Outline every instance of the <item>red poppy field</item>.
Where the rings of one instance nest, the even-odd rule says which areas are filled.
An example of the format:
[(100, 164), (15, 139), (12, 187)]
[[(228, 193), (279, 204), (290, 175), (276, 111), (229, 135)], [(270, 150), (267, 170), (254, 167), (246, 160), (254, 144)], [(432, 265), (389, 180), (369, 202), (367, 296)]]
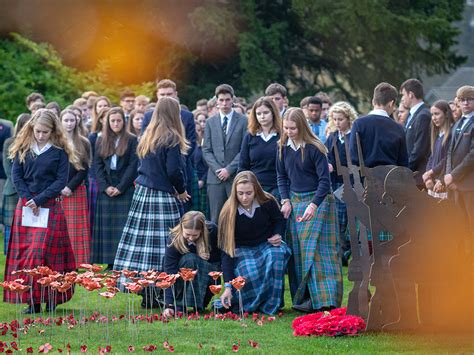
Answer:
[[(242, 313), (238, 315), (230, 313), (216, 314), (210, 310), (204, 314), (178, 313), (178, 320), (163, 321), (160, 309), (144, 309), (140, 307), (141, 297), (136, 295), (145, 282), (132, 282), (126, 286), (130, 292), (122, 293), (114, 289), (115, 285), (104, 279), (99, 282), (90, 275), (100, 270), (91, 268), (74, 277), (82, 279), (82, 287), (76, 287), (73, 299), (57, 308), (54, 312), (45, 312), (32, 315), (22, 315), (23, 305), (0, 303), (0, 353), (63, 353), (67, 354), (94, 353), (100, 354), (111, 353), (119, 354), (157, 352), (193, 353), (270, 352), (274, 353), (359, 352), (411, 351), (468, 352), (474, 350), (471, 338), (459, 335), (429, 335), (421, 336), (382, 334), (369, 334), (355, 335), (360, 324), (342, 313), (334, 313), (325, 318), (318, 316), (294, 319), (302, 315), (291, 310), (289, 294), (285, 295), (286, 307), (276, 316)], [(340, 316), (345, 336), (333, 336), (341, 333), (334, 320)], [(161, 287), (170, 287), (173, 281), (169, 278), (161, 278)], [(310, 318), (322, 323), (315, 327), (310, 327), (304, 321)], [(20, 283), (12, 285), (20, 292), (28, 292), (28, 288)], [(325, 330), (334, 337), (308, 336)], [(192, 270), (183, 271), (183, 279), (191, 280), (193, 276)], [(213, 293), (218, 294), (222, 291), (218, 285), (212, 288)], [(236, 287), (245, 287), (241, 279), (235, 281)], [(56, 287), (67, 290), (66, 280)], [(5, 261), (3, 254), (0, 259), (2, 273)], [(347, 292), (351, 285), (346, 279), (345, 286)]]

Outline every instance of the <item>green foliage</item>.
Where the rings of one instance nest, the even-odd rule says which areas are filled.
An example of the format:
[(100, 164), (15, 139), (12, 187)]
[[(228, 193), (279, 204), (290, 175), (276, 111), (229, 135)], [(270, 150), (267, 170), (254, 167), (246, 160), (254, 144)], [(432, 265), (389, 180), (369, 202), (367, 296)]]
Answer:
[[(80, 72), (63, 64), (59, 55), (50, 44), (42, 43), (36, 43), (18, 34), (13, 33), (9, 39), (0, 40), (0, 55), (2, 59), (0, 63), (0, 116), (13, 121), (20, 113), (27, 111), (25, 100), (28, 95), (33, 92), (39, 92), (43, 94), (48, 102), (57, 101), (63, 107), (69, 105), (85, 91), (92, 90), (109, 97), (116, 103), (120, 93), (125, 87), (118, 82), (114, 82), (107, 76), (108, 66), (106, 62), (100, 62), (92, 72)], [(153, 95), (154, 84), (150, 82), (127, 87), (139, 94)]]

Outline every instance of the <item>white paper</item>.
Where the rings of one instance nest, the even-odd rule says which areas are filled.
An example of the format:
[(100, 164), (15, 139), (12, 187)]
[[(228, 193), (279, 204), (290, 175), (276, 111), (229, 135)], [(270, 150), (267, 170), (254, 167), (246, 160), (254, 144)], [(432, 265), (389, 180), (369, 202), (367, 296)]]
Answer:
[(30, 207), (22, 206), (22, 226), (28, 227), (47, 228), (48, 224), (49, 214), (49, 208), (39, 208), (39, 215), (37, 216), (33, 215), (33, 211)]

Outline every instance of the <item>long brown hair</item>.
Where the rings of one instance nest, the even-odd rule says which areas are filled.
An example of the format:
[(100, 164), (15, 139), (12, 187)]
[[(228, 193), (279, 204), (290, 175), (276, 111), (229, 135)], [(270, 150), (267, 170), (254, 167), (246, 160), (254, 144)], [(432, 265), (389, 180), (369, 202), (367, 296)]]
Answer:
[(137, 151), (138, 157), (142, 159), (149, 153), (155, 151), (158, 146), (168, 147), (172, 147), (179, 145), (182, 154), (186, 154), (189, 147), (187, 140), (185, 138), (184, 128), (180, 116), (180, 108), (179, 103), (176, 99), (169, 97), (163, 97), (159, 99), (154, 111), (149, 125), (142, 136), (138, 145)]
[(236, 175), (232, 185), (231, 193), (220, 212), (218, 226), (218, 244), (219, 248), (226, 252), (229, 256), (234, 257), (235, 255), (235, 224), (239, 203), (237, 196), (237, 187), (239, 184), (252, 183), (255, 193), (255, 198), (260, 205), (270, 200), (273, 200), (277, 203), (273, 196), (263, 190), (254, 173), (250, 171), (242, 171)]
[[(125, 118), (124, 113), (122, 109), (118, 107), (115, 107), (108, 110), (104, 120), (104, 125), (102, 129), (102, 135), (97, 139), (98, 149), (98, 153), (102, 158), (106, 158), (111, 156), (115, 154), (118, 156), (123, 156), (127, 149), (129, 144), (129, 139), (136, 139), (136, 137), (128, 132), (126, 128)], [(123, 126), (121, 131), (117, 134), (111, 129), (110, 124), (110, 116), (116, 114), (120, 114), (123, 121)], [(116, 146), (116, 140), (119, 139), (118, 146)]]
[(24, 163), (26, 156), (31, 150), (32, 145), (35, 141), (34, 132), (34, 126), (40, 124), (52, 131), (49, 140), (52, 145), (65, 151), (71, 164), (73, 164), (76, 169), (81, 169), (81, 165), (78, 157), (69, 143), (63, 130), (62, 125), (55, 113), (51, 110), (47, 109), (39, 109), (33, 114), (31, 118), (17, 134), (14, 141), (11, 146), (9, 152), (9, 157), (12, 161), (17, 155), (20, 163)]
[(144, 116), (145, 112), (142, 110), (135, 110), (135, 109), (131, 111), (128, 119), (127, 126), (128, 132), (133, 134), (137, 136), (137, 137), (141, 136), (141, 132), (136, 132), (135, 128), (133, 126), (133, 120), (137, 114), (140, 114)]
[[(306, 118), (302, 109), (293, 107), (287, 110), (284, 115), (283, 121), (288, 120), (296, 123), (296, 126), (298, 130), (298, 139), (305, 144), (309, 144), (313, 145), (322, 153), (326, 156), (328, 151), (326, 147), (318, 137), (314, 135), (309, 126)], [(288, 139), (287, 133), (283, 130), (279, 144), (279, 158), (282, 159), (282, 153), (284, 146), (286, 146)], [(301, 146), (301, 152), (302, 160), (304, 160), (304, 148), (305, 147)]]
[(172, 237), (170, 245), (175, 247), (180, 254), (185, 254), (189, 252), (186, 239), (184, 238), (183, 229), (189, 229), (201, 231), (199, 238), (195, 241), (197, 254), (201, 259), (208, 260), (210, 256), (210, 251), (208, 231), (204, 214), (198, 211), (189, 211), (183, 215), (181, 222), (169, 231)]
[[(94, 102), (91, 114), (92, 122), (91, 132), (94, 133), (101, 132), (102, 128), (102, 123), (100, 119), (102, 118), (101, 112), (98, 112), (97, 107), (98, 103), (103, 100), (107, 102), (109, 106), (108, 109), (112, 108), (111, 101), (105, 96), (100, 96)], [(105, 110), (105, 108), (104, 107), (101, 111)]]
[(280, 136), (282, 130), (281, 126), (282, 126), (280, 114), (276, 106), (271, 98), (267, 97), (260, 97), (255, 103), (252, 108), (249, 118), (248, 123), (248, 130), (250, 134), (254, 136), (260, 131), (262, 127), (258, 121), (256, 113), (256, 109), (262, 106), (264, 106), (268, 108), (272, 114), (273, 122), (273, 130), (277, 132)]
[(80, 132), (80, 125), (76, 115), (75, 116), (74, 110), (66, 109), (61, 112), (60, 117), (61, 124), (62, 124), (62, 120), (64, 116), (68, 114), (73, 115), (76, 120), (74, 128), (72, 134), (72, 139), (71, 143), (73, 148), (77, 155), (82, 167), (84, 167), (80, 170), (83, 170), (90, 165), (91, 159), (91, 149), (89, 140), (83, 136)]
[(444, 132), (444, 136), (442, 142), (443, 147), (447, 142), (450, 134), (451, 128), (454, 123), (453, 113), (451, 109), (448, 101), (443, 100), (439, 100), (434, 102), (432, 106), (437, 108), (443, 112), (445, 120), (443, 125), (437, 128), (433, 122), (431, 122), (431, 152), (434, 153), (434, 148), (435, 142), (440, 132)]

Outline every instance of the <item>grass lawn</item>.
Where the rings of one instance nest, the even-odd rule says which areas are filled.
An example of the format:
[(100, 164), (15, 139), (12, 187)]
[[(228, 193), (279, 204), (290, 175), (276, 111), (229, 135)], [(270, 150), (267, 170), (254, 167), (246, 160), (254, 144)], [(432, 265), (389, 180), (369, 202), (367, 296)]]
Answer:
[[(40, 346), (49, 342), (53, 348), (50, 352), (57, 353), (60, 348), (66, 353), (66, 344), (70, 344), (72, 353), (81, 353), (80, 345), (86, 345), (89, 353), (98, 353), (98, 348), (110, 345), (112, 353), (128, 353), (129, 346), (134, 346), (134, 352), (144, 352), (143, 347), (149, 345), (157, 345), (157, 352), (166, 351), (162, 344), (166, 340), (173, 346), (176, 353), (228, 353), (232, 351), (232, 344), (240, 342), (239, 353), (275, 353), (298, 354), (327, 353), (384, 353), (388, 352), (447, 353), (455, 352), (474, 353), (474, 342), (472, 337), (461, 335), (438, 334), (433, 335), (387, 334), (378, 333), (364, 334), (356, 337), (318, 338), (306, 338), (292, 336), (291, 321), (300, 314), (291, 310), (289, 292), (286, 292), (286, 304), (282, 318), (278, 317), (272, 322), (264, 322), (262, 326), (247, 318), (242, 327), (239, 321), (203, 320), (179, 320), (164, 324), (158, 321), (151, 323), (143, 321), (132, 324), (123, 319), (109, 323), (91, 322), (84, 326), (78, 325), (68, 330), (66, 326), (48, 326), (42, 325), (32, 326), (26, 334), (18, 333), (18, 338), (14, 338), (10, 332), (0, 337), (0, 341), (10, 343), (15, 341), (24, 354), (30, 346), (36, 354)], [(108, 300), (99, 297), (97, 291), (91, 293), (77, 287), (73, 300), (57, 308), (55, 317), (63, 317), (72, 313), (78, 319), (81, 313), (91, 315), (93, 311), (98, 311), (110, 318), (114, 316), (127, 315), (129, 304), (133, 302), (136, 313), (146, 313), (139, 306), (141, 297), (118, 294), (114, 299)], [(9, 322), (15, 318), (22, 322), (26, 317), (18, 312), (25, 307), (0, 302), (0, 322)], [(347, 296), (352, 284), (345, 279), (344, 305), (347, 300)], [(0, 257), (0, 272), (3, 278), (5, 259), (2, 253)], [(254, 349), (248, 343), (248, 339), (259, 343), (259, 349)], [(3, 237), (0, 237), (0, 245), (3, 245)], [(47, 314), (41, 315), (46, 318)]]

